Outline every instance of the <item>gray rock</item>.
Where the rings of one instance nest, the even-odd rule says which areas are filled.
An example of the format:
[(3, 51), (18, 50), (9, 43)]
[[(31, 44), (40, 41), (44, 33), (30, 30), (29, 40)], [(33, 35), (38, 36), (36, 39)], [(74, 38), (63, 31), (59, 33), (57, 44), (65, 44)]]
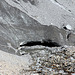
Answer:
[[(20, 10), (22, 9), (18, 9), (20, 8), (18, 5), (19, 8), (15, 7), (17, 6), (13, 6), (14, 4), (14, 0), (12, 0), (12, 2), (11, 4), (9, 0), (9, 3), (8, 0), (1, 0), (0, 3), (0, 49), (7, 52), (13, 53), (15, 54), (18, 50), (19, 45), (20, 47), (21, 42), (28, 43), (26, 42), (35, 41), (40, 41), (44, 40), (46, 42), (52, 42), (59, 45), (74, 45), (75, 41), (74, 43), (69, 36), (69, 39), (72, 41), (69, 41), (69, 44), (67, 38), (68, 33), (69, 32), (63, 29), (57, 28), (60, 26), (58, 25), (50, 25), (50, 26), (42, 24), (32, 17), (25, 12), (23, 10), (25, 9)], [(28, 0), (34, 4), (38, 1), (35, 1), (34, 3), (31, 0)], [(18, 1), (17, 0), (15, 1), (19, 3), (22, 1)], [(27, 3), (29, 2), (27, 1), (23, 1)], [(73, 40), (75, 36), (75, 35), (73, 35)], [(16, 2), (15, 4), (17, 5)], [(52, 41), (47, 41), (50, 40)]]
[(55, 26), (57, 26), (61, 28), (63, 25), (63, 24), (67, 25), (68, 24), (72, 26), (72, 28), (75, 28), (74, 24), (75, 25), (74, 21), (75, 23), (75, 16), (74, 18), (75, 12), (75, 1), (71, 0), (67, 1), (67, 0), (60, 1), (62, 0), (10, 0), (12, 1), (8, 0), (5, 0), (8, 4), (16, 8), (25, 13), (31, 17), (36, 20), (40, 23), (44, 25), (48, 25), (48, 26), (52, 24)]
[(68, 40), (71, 44), (75, 45), (75, 34), (70, 33), (69, 36)]

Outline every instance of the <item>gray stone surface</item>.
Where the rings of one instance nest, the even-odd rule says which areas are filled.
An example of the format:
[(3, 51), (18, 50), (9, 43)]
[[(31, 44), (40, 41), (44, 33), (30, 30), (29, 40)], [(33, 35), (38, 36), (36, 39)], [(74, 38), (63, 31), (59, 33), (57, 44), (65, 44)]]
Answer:
[[(73, 0), (0, 0), (0, 74), (7, 75), (5, 74), (12, 75), (39, 75), (38, 71), (39, 72), (41, 72), (41, 75), (44, 74), (57, 74), (68, 75), (68, 73), (72, 74), (73, 72), (75, 75), (75, 46), (75, 24), (75, 1)], [(30, 42), (33, 42), (34, 46), (25, 46), (29, 43), (33, 44)], [(40, 43), (40, 45), (39, 45), (35, 43)], [(51, 45), (49, 48), (48, 45)], [(58, 47), (59, 46), (61, 47)], [(11, 53), (13, 54), (10, 54)], [(15, 54), (17, 55), (14, 55)], [(17, 56), (18, 55), (20, 56)], [(32, 64), (34, 65), (31, 65)]]
[(66, 24), (70, 24), (73, 28), (75, 28), (74, 24), (75, 26), (75, 16), (74, 18), (75, 14), (75, 1), (73, 0), (67, 0), (69, 1), (65, 0), (5, 0), (6, 2), (12, 6), (17, 8), (21, 10), (19, 11), (22, 11), (27, 14), (31, 17), (38, 21), (40, 23), (44, 25), (49, 25), (53, 24), (55, 26), (62, 27), (63, 24), (68, 25)]
[[(73, 38), (71, 35), (69, 38), (69, 34), (71, 31), (63, 29), (61, 26), (62, 21), (60, 17), (62, 17), (59, 15), (65, 15), (64, 17), (66, 17), (67, 14), (69, 17), (68, 19), (67, 17), (68, 22), (68, 24), (70, 19), (72, 21), (70, 16), (71, 16), (72, 14), (63, 9), (60, 9), (63, 7), (56, 7), (56, 8), (54, 7), (57, 5), (57, 3), (55, 4), (56, 3), (52, 0), (48, 1), (47, 0), (42, 1), (42, 0), (41, 1), (37, 0), (33, 1), (32, 0), (26, 1), (27, 0), (22, 1), (24, 0), (19, 1), (15, 0), (1, 0), (0, 3), (0, 49), (4, 51), (12, 53), (16, 53), (18, 50), (17, 48), (19, 47), (20, 43), (25, 42), (23, 43), (27, 43), (29, 41), (34, 41), (51, 40), (53, 42), (55, 42), (59, 44), (60, 45), (74, 45), (75, 43), (73, 40), (75, 38), (75, 34), (72, 33), (74, 32), (70, 33), (73, 34)], [(36, 19), (30, 15), (34, 14), (32, 15), (36, 17), (37, 17), (37, 14), (39, 18)], [(51, 5), (46, 7), (45, 8), (45, 1), (46, 3), (46, 4)], [(50, 15), (48, 15), (44, 14), (45, 12), (46, 14), (45, 10), (46, 11), (48, 12), (46, 13)], [(42, 7), (44, 4), (44, 9), (42, 9)], [(56, 10), (57, 8), (58, 10), (58, 12), (56, 12)], [(40, 10), (44, 11), (41, 13)], [(53, 20), (51, 23), (50, 19)], [(66, 18), (65, 20), (62, 22), (65, 22), (66, 21)], [(65, 25), (66, 23), (63, 23), (65, 27)], [(45, 20), (42, 18), (46, 18)], [(56, 9), (55, 10), (53, 9), (55, 8)], [(58, 22), (59, 20), (60, 22), (60, 23)], [(73, 26), (73, 25), (74, 24), (70, 25)], [(73, 27), (72, 27), (73, 29), (75, 28)], [(56, 14), (59, 13), (58, 15)], [(35, 9), (36, 7), (36, 11)], [(48, 3), (49, 1), (49, 4)], [(48, 8), (50, 9), (47, 9)], [(51, 11), (48, 11), (49, 10)], [(61, 11), (63, 12), (60, 12)], [(42, 16), (43, 15), (45, 16)], [(53, 16), (50, 16), (51, 15)], [(48, 16), (50, 17), (47, 17)], [(57, 22), (59, 23), (56, 23)], [(62, 28), (59, 28), (60, 27)]]

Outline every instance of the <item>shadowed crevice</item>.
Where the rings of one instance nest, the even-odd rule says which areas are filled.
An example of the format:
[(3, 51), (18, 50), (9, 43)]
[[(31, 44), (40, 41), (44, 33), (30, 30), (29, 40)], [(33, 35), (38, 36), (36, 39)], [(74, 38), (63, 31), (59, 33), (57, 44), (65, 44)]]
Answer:
[(25, 44), (20, 45), (20, 47), (25, 46), (33, 46), (40, 45), (50, 47), (60, 47), (62, 45), (57, 44), (59, 43), (53, 42), (50, 40), (44, 40), (42, 41), (32, 41), (28, 42)]

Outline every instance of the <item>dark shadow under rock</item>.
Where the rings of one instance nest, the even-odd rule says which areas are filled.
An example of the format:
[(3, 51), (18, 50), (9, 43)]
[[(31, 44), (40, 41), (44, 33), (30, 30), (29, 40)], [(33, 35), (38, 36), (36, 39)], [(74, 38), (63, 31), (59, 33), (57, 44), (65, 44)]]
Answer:
[(28, 42), (25, 44), (20, 45), (20, 47), (25, 46), (34, 46), (38, 45), (50, 47), (58, 47), (62, 45), (57, 44), (59, 43), (53, 42), (50, 40), (43, 40), (41, 41), (32, 41)]

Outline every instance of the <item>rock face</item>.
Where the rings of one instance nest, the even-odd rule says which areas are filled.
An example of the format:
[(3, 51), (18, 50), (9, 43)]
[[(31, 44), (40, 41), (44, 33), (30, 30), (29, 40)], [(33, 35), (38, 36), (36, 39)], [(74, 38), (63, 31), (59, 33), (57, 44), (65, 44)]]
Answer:
[(39, 73), (41, 74), (50, 75), (57, 74), (57, 75), (61, 74), (66, 75), (74, 73), (74, 75), (75, 75), (75, 36), (75, 28), (74, 24), (75, 20), (75, 1), (73, 0), (0, 0), (0, 74), (3, 75), (39, 75)]
[(75, 8), (74, 4), (75, 6), (75, 1), (71, 0), (67, 0), (69, 1), (65, 0), (61, 1), (62, 0), (10, 0), (12, 1), (8, 0), (5, 0), (7, 3), (16, 8), (21, 9), (19, 10), (25, 13), (39, 22), (44, 25), (49, 25), (53, 24), (55, 26), (62, 27), (63, 24), (69, 24), (75, 28), (74, 25), (75, 19), (74, 14), (75, 16), (75, 10), (74, 6)]
[[(72, 33), (70, 33), (74, 35), (67, 37), (70, 32), (69, 30), (66, 30), (62, 28), (63, 23), (65, 25), (69, 23), (72, 27), (73, 29), (74, 27), (74, 15), (72, 11), (72, 14), (70, 9), (69, 11), (67, 6), (63, 7), (64, 5), (60, 4), (64, 1), (61, 2), (60, 0), (55, 1), (53, 0), (48, 1), (46, 0), (18, 0), (20, 1), (16, 0), (1, 0), (0, 3), (0, 49), (5, 51), (8, 52), (13, 53), (17, 52), (18, 48), (22, 42), (27, 43), (29, 41), (40, 41), (44, 40), (48, 42), (48, 40), (51, 40), (53, 43), (57, 43), (59, 45), (74, 45), (75, 41), (74, 43), (73, 40), (72, 40), (70, 40), (72, 36), (74, 40), (75, 35), (75, 34)], [(42, 8), (45, 7), (44, 9)], [(45, 12), (46, 11), (48, 12)]]

